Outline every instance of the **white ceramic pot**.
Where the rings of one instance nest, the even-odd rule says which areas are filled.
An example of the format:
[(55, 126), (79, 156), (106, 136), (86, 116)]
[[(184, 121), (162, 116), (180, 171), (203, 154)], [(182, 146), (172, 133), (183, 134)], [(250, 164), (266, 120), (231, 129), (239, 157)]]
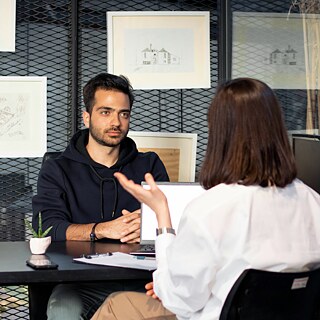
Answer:
[(29, 243), (30, 245), (30, 249), (32, 254), (44, 254), (51, 243), (51, 236), (47, 236), (49, 237), (39, 238), (31, 238)]

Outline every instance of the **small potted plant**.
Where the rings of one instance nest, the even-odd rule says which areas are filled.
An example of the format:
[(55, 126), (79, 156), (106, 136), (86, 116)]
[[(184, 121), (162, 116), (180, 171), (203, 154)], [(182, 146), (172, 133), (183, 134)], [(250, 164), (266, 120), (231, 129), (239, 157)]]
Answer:
[(36, 232), (33, 228), (30, 222), (26, 219), (25, 218), (25, 223), (27, 227), (32, 233), (32, 238), (31, 238), (29, 243), (30, 245), (30, 249), (32, 254), (44, 254), (51, 243), (51, 236), (47, 236), (50, 231), (52, 228), (52, 226), (48, 228), (44, 231), (42, 229), (42, 221), (41, 212), (39, 212), (38, 221), (38, 231)]

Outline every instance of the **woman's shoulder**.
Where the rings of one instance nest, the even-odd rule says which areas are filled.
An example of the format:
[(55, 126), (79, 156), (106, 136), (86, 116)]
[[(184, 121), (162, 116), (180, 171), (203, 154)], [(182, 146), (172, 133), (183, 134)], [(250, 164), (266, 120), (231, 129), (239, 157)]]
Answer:
[(314, 197), (319, 199), (320, 202), (320, 194), (313, 189), (302, 181), (297, 178), (291, 183), (291, 184), (286, 187), (293, 189), (292, 190), (295, 192), (299, 194), (308, 194), (313, 196)]

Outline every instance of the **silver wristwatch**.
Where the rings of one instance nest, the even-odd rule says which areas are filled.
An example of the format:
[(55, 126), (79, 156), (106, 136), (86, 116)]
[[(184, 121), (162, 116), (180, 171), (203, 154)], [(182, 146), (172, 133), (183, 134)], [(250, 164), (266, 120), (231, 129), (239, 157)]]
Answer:
[(157, 236), (161, 234), (169, 233), (175, 235), (176, 235), (175, 230), (173, 228), (163, 227), (161, 228), (157, 228), (156, 230), (156, 234)]

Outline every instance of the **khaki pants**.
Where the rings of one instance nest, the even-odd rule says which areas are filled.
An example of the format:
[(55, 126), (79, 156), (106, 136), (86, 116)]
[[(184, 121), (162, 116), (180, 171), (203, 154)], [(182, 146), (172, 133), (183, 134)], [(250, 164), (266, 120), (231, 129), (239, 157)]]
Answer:
[(92, 320), (176, 320), (176, 316), (169, 311), (163, 307), (162, 303), (158, 300), (148, 296), (144, 293), (134, 292), (117, 292), (110, 295), (99, 308), (91, 319)]

